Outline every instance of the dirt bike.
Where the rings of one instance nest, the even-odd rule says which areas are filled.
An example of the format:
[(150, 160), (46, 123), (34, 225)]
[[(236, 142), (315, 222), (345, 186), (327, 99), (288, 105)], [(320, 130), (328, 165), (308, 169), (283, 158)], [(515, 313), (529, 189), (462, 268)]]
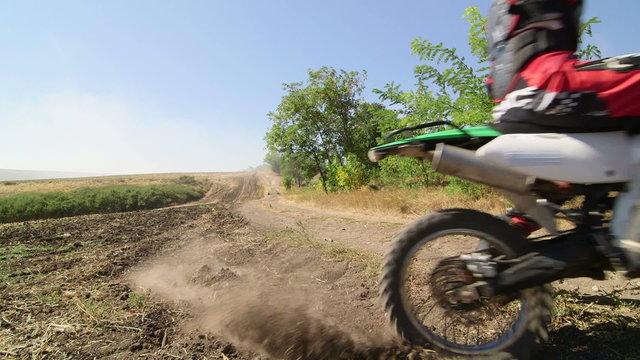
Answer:
[[(551, 281), (577, 277), (605, 278), (604, 270), (620, 269), (619, 257), (611, 243), (610, 226), (615, 197), (623, 190), (628, 177), (629, 136), (622, 132), (587, 134), (502, 134), (487, 125), (436, 131), (375, 147), (369, 151), (369, 160), (378, 161), (392, 155), (405, 156), (428, 160), (436, 172), (491, 186), (499, 191), (515, 206), (501, 217), (469, 209), (450, 209), (437, 211), (410, 224), (394, 241), (383, 262), (381, 293), (386, 311), (397, 332), (410, 343), (435, 348), (449, 354), (473, 356), (495, 355), (521, 359), (530, 358), (538, 343), (547, 339), (547, 327), (553, 314)], [(396, 131), (389, 135), (452, 124), (446, 122), (434, 122)], [(546, 234), (534, 237), (529, 234), (540, 228), (546, 228)], [(563, 231), (559, 230), (558, 218), (563, 219)]]

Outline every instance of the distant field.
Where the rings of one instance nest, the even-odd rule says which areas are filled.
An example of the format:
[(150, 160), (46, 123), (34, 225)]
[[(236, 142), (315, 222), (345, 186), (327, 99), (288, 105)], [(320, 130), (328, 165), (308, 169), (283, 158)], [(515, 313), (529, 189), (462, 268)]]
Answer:
[(40, 180), (14, 181), (0, 181), (0, 197), (4, 197), (12, 195), (30, 193), (64, 192), (86, 187), (95, 187), (113, 185), (154, 185), (171, 183), (181, 176), (192, 176), (197, 180), (208, 180), (212, 178), (219, 178), (232, 175), (235, 173), (169, 173), (163, 174), (125, 175), (82, 178)]

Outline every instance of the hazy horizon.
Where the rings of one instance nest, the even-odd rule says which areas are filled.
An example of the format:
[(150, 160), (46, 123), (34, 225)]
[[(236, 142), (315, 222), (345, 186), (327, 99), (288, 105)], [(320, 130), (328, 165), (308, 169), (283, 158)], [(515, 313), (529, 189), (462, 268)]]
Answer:
[(0, 169), (0, 181), (21, 181), (38, 180), (59, 179), (72, 178), (95, 177), (122, 176), (152, 175), (157, 174), (187, 174), (210, 173), (233, 173), (258, 170), (260, 167), (256, 168), (249, 168), (244, 170), (232, 171), (195, 171), (173, 172), (169, 171), (165, 172), (150, 172), (128, 173), (96, 173), (78, 172), (66, 171), (44, 170), (33, 170), (11, 169)]
[(12, 181), (35, 180), (57, 179), (64, 178), (92, 177), (101, 176), (106, 176), (110, 174), (95, 173), (77, 172), (62, 171), (40, 170), (5, 169), (0, 169), (0, 181)]

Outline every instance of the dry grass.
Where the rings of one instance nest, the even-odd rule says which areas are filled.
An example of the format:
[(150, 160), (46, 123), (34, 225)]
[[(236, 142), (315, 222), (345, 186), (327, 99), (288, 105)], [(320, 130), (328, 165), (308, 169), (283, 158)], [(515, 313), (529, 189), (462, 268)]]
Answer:
[(197, 180), (204, 180), (223, 177), (228, 174), (216, 173), (169, 173), (165, 174), (124, 175), (82, 178), (58, 179), (20, 181), (10, 181), (0, 182), (0, 197), (26, 193), (64, 192), (85, 187), (95, 187), (113, 185), (151, 185), (171, 183), (181, 176), (193, 176)]
[(355, 212), (394, 218), (414, 218), (438, 210), (448, 208), (469, 208), (496, 214), (504, 213), (507, 203), (504, 198), (494, 192), (489, 192), (485, 197), (478, 199), (463, 195), (450, 195), (443, 188), (434, 187), (419, 189), (392, 189), (378, 190), (362, 189), (350, 192), (324, 194), (324, 192), (307, 189), (294, 189), (286, 194), (287, 200), (306, 206), (349, 212)]
[(626, 299), (620, 296), (623, 292), (636, 289), (639, 287), (630, 282), (608, 293), (602, 291), (595, 295), (587, 295), (572, 291), (560, 290), (554, 298), (556, 311), (554, 318), (550, 326), (550, 339), (543, 347), (541, 358), (563, 354), (571, 354), (572, 357), (561, 357), (569, 359), (637, 359), (640, 352), (640, 345), (637, 341), (640, 331), (640, 302), (635, 299)]

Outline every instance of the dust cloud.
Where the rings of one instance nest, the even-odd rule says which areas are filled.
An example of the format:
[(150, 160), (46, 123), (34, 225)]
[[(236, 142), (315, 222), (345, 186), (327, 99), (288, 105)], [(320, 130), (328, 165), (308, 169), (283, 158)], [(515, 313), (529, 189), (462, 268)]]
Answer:
[[(309, 257), (300, 259), (301, 254), (282, 255), (293, 250), (268, 247), (259, 251), (249, 243), (221, 242), (215, 243), (204, 240), (197, 240), (177, 251), (154, 261), (133, 272), (129, 278), (136, 288), (167, 300), (186, 304), (194, 315), (192, 323), (185, 325), (220, 336), (245, 351), (263, 354), (275, 359), (307, 360), (322, 359), (404, 359), (413, 350), (399, 343), (390, 330), (377, 321), (367, 324), (368, 313), (342, 298), (346, 291), (340, 291), (319, 281), (301, 281), (307, 274), (309, 279), (317, 279), (321, 262), (315, 254), (304, 254)], [(246, 259), (229, 263), (229, 254), (243, 254)], [(294, 257), (299, 265), (294, 274), (290, 274)], [(412, 360), (428, 357), (414, 356)], [(376, 312), (382, 313), (381, 308), (376, 308)]]

